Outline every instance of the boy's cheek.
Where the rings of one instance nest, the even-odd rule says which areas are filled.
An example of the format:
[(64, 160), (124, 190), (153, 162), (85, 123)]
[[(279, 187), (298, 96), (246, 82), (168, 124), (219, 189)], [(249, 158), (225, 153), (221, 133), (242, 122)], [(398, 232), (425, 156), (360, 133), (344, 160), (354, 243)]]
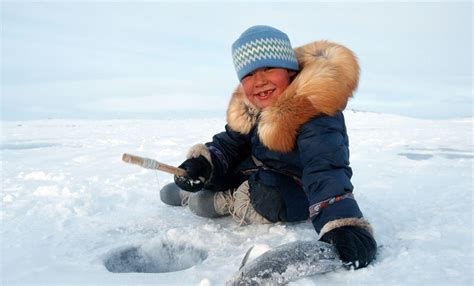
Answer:
[(253, 98), (250, 96), (252, 93), (252, 91), (247, 88), (244, 86), (243, 85), (243, 89), (246, 96), (248, 100), (250, 100)]

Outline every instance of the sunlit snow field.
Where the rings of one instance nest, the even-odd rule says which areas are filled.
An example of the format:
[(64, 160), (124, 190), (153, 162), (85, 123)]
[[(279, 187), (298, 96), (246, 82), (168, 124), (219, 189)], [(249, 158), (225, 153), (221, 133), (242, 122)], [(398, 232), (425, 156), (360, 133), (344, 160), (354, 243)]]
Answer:
[[(75, 120), (3, 121), (1, 139), (2, 182), (0, 199), (1, 243), (1, 285), (17, 283), (32, 284), (157, 284), (222, 285), (236, 272), (247, 249), (255, 244), (251, 259), (271, 248), (290, 241), (318, 239), (311, 223), (262, 225), (240, 227), (229, 217), (212, 220), (194, 216), (187, 208), (166, 206), (159, 200), (159, 188), (173, 180), (171, 175), (123, 163), (120, 158), (124, 152), (156, 159), (172, 165), (180, 165), (189, 147), (196, 143), (209, 141), (212, 135), (223, 130), (224, 119), (206, 119), (92, 121)], [(373, 224), (379, 246), (378, 260), (372, 265), (359, 271), (342, 271), (301, 279), (290, 285), (357, 285), (362, 284), (383, 285), (470, 285), (472, 281), (472, 254), (473, 119), (424, 120), (385, 114), (345, 111), (351, 147), (351, 164), (354, 174), (355, 195), (364, 214)], [(104, 265), (113, 264), (119, 253), (134, 247), (138, 248), (161, 273), (111, 273)]]

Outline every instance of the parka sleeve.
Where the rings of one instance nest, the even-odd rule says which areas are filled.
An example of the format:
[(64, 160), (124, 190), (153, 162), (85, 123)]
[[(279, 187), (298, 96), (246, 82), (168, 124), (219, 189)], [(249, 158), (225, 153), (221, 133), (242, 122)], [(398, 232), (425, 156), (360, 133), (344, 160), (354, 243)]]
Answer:
[(211, 154), (212, 162), (214, 167), (213, 176), (224, 176), (244, 159), (249, 157), (251, 153), (250, 138), (250, 134), (242, 134), (233, 130), (227, 124), (225, 127), (225, 131), (214, 135), (212, 141), (205, 144)]
[[(353, 172), (349, 166), (349, 158), (348, 139), (342, 113), (339, 113), (334, 116), (322, 116), (314, 118), (302, 126), (297, 140), (298, 148), (300, 152), (300, 159), (303, 165), (302, 179), (304, 187), (310, 206), (310, 214), (313, 225), (318, 234), (327, 222), (343, 218), (361, 218), (362, 214), (354, 198), (350, 195), (353, 190), (353, 186), (350, 180)], [(317, 209), (316, 214), (313, 209)]]

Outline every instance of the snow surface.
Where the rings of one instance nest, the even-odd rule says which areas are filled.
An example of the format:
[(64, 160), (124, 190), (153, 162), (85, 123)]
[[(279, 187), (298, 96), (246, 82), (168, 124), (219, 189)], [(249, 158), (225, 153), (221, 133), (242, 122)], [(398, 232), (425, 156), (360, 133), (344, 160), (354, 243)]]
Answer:
[[(310, 223), (239, 226), (229, 217), (211, 220), (195, 216), (186, 208), (163, 205), (159, 198), (159, 188), (173, 180), (169, 174), (148, 170), (122, 162), (121, 157), (124, 152), (156, 159), (175, 166), (183, 160), (188, 148), (196, 143), (208, 141), (212, 135), (223, 130), (224, 119), (181, 119), (175, 120), (100, 121), (72, 120), (53, 120), (2, 122), (1, 149), (2, 174), (0, 219), (1, 223), (1, 284), (100, 284), (221, 285), (236, 272), (247, 249), (255, 244), (250, 259), (278, 245), (292, 241), (317, 239), (316, 234)], [(473, 118), (442, 120), (423, 120), (384, 114), (348, 111), (345, 115), (351, 144), (351, 162), (354, 172), (355, 195), (363, 212), (373, 225), (380, 248), (377, 261), (367, 268), (356, 271), (342, 271), (298, 280), (290, 285), (357, 285), (362, 284), (383, 285), (470, 285), (472, 281), (472, 254)], [(185, 270), (160, 273), (111, 273), (104, 265), (126, 249), (138, 250), (157, 271)]]

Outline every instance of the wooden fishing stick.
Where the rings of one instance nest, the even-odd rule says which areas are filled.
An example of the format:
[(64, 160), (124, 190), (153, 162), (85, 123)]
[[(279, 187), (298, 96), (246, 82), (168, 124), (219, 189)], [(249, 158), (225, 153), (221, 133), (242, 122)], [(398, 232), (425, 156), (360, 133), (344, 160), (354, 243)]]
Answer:
[(186, 177), (187, 175), (186, 171), (180, 168), (179, 168), (165, 164), (149, 158), (145, 158), (130, 154), (124, 153), (122, 157), (122, 161), (129, 163), (138, 165), (144, 168), (158, 170), (172, 174), (182, 177)]

